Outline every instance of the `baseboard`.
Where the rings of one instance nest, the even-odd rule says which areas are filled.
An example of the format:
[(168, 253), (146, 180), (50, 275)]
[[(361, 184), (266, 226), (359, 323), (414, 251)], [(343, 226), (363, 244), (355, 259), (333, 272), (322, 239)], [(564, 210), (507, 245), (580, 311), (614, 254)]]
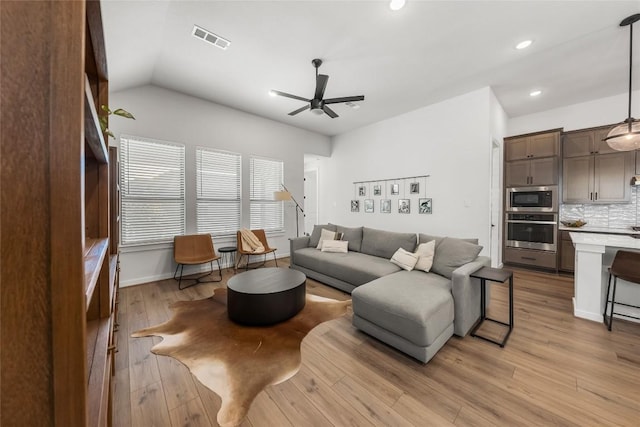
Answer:
[[(135, 278), (127, 280), (120, 280), (120, 286), (121, 288), (132, 286), (173, 278), (175, 272), (164, 272), (159, 274)], [(184, 275), (203, 273), (211, 270), (209, 264), (200, 264), (202, 265), (185, 267)], [(289, 252), (276, 255), (276, 259), (289, 258)], [(222, 269), (232, 268), (234, 266), (230, 263), (225, 264), (221, 264)], [(214, 269), (217, 269), (217, 265), (214, 264)], [(270, 261), (268, 257), (266, 261)]]

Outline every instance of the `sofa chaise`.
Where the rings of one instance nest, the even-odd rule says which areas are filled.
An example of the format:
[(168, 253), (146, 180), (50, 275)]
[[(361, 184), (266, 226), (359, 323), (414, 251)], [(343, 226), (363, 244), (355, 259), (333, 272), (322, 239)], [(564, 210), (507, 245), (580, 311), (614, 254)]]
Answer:
[[(460, 239), (422, 234), (390, 232), (366, 227), (350, 228), (332, 224), (316, 225), (311, 236), (290, 239), (290, 267), (305, 273), (308, 277), (350, 293), (353, 305), (353, 325), (364, 332), (425, 363), (429, 361), (453, 334), (464, 337), (480, 317), (480, 287), (478, 279), (471, 278), (470, 274), (489, 263), (489, 257), (477, 256), (483, 247), (477, 245), (477, 239)], [(435, 240), (433, 264), (429, 272), (404, 269), (390, 261), (399, 248), (412, 253), (419, 244)], [(322, 229), (340, 233), (342, 241), (348, 241), (347, 253), (325, 252), (317, 249)]]

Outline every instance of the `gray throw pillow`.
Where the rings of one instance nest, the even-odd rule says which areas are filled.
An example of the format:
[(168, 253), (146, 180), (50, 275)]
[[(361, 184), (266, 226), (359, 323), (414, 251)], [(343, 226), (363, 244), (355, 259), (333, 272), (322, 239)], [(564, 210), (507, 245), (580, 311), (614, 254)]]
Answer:
[(341, 226), (337, 226), (337, 232), (343, 234), (341, 240), (348, 241), (348, 250), (351, 251), (360, 252), (361, 248), (362, 239), (363, 233), (363, 227), (349, 228)]
[(308, 247), (316, 248), (319, 242), (320, 237), (322, 229), (326, 229), (335, 232), (336, 230), (336, 225), (330, 224), (324, 224), (326, 225), (318, 224), (320, 225), (315, 225), (309, 240)]
[(367, 254), (384, 258), (391, 259), (395, 252), (400, 248), (402, 248), (409, 252), (414, 252), (416, 245), (416, 233), (404, 233), (387, 231), (370, 228), (365, 227), (363, 231), (362, 244), (361, 252)]
[(447, 278), (451, 279), (453, 271), (459, 267), (476, 259), (483, 247), (460, 239), (445, 237), (438, 246), (436, 241), (436, 246), (433, 263), (431, 271)]
[[(420, 232), (419, 237), (418, 245), (422, 243), (426, 243), (430, 241), (435, 240), (436, 242), (436, 249), (443, 240), (444, 238), (445, 237), (424, 234)], [(459, 239), (457, 240), (462, 240), (471, 243), (478, 245), (478, 239), (476, 238), (462, 238), (464, 239)]]

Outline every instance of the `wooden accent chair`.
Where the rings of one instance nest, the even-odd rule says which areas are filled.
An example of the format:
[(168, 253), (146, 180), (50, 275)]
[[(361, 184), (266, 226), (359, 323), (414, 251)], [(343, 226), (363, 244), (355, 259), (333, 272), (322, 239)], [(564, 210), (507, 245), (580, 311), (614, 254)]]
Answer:
[[(615, 304), (636, 308), (640, 308), (632, 305), (615, 302), (616, 288), (618, 278), (636, 284), (640, 284), (640, 252), (634, 252), (623, 250), (618, 250), (615, 255), (611, 266), (609, 272), (608, 284), (603, 315), (604, 322), (607, 326), (609, 331), (611, 331), (614, 314), (635, 319), (639, 319), (638, 317), (614, 312), (614, 308)], [(613, 276), (613, 289), (611, 299), (609, 299), (610, 295), (611, 281)], [(607, 324), (607, 307), (610, 302), (609, 320)]]
[[(182, 290), (199, 283), (220, 282), (222, 279), (222, 272), (220, 262), (220, 256), (217, 256), (215, 252), (212, 237), (208, 234), (197, 234), (195, 235), (188, 235), (174, 236), (174, 259), (177, 264), (176, 270), (174, 274), (174, 279), (179, 281), (179, 289)], [(195, 282), (182, 288), (181, 283), (184, 265), (196, 265), (205, 263), (210, 263), (211, 267), (211, 271), (204, 275), (194, 279)], [(217, 279), (202, 281), (203, 278), (213, 274), (213, 261), (217, 261), (220, 277), (221, 278)], [(180, 268), (180, 277), (177, 279), (178, 268)]]
[(264, 257), (263, 263), (253, 268), (258, 268), (264, 266), (266, 262), (266, 255), (269, 253), (273, 253), (274, 260), (277, 268), (277, 260), (275, 254), (277, 248), (271, 248), (268, 243), (266, 238), (265, 231), (261, 229), (250, 230), (259, 239), (261, 243), (265, 250), (261, 252), (252, 252), (249, 250), (243, 250), (242, 239), (240, 230), (237, 233), (237, 254), (238, 252), (237, 266), (239, 267), (241, 263), (243, 256), (246, 256), (246, 270), (250, 269), (249, 268), (250, 255), (263, 255)]

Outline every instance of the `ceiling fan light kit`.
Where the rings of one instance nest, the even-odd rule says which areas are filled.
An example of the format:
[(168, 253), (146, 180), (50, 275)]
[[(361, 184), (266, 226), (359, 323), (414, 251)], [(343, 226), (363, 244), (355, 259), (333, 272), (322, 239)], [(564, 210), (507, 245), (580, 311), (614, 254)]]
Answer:
[(351, 103), (364, 100), (364, 95), (343, 97), (337, 98), (323, 99), (329, 76), (318, 73), (318, 69), (322, 64), (322, 60), (317, 58), (312, 60), (312, 64), (316, 70), (316, 87), (313, 99), (308, 99), (295, 95), (275, 90), (271, 90), (268, 94), (275, 96), (275, 95), (303, 101), (309, 104), (289, 113), (291, 117), (309, 109), (316, 115), (326, 114), (332, 118), (340, 117), (327, 105), (341, 103)]
[(634, 14), (624, 19), (620, 24), (620, 27), (629, 26), (630, 41), (629, 48), (629, 81), (628, 104), (628, 117), (624, 122), (612, 129), (604, 140), (612, 149), (620, 151), (628, 151), (640, 149), (640, 121), (634, 119), (631, 115), (632, 87), (632, 63), (633, 41), (633, 24), (640, 19), (640, 14)]

